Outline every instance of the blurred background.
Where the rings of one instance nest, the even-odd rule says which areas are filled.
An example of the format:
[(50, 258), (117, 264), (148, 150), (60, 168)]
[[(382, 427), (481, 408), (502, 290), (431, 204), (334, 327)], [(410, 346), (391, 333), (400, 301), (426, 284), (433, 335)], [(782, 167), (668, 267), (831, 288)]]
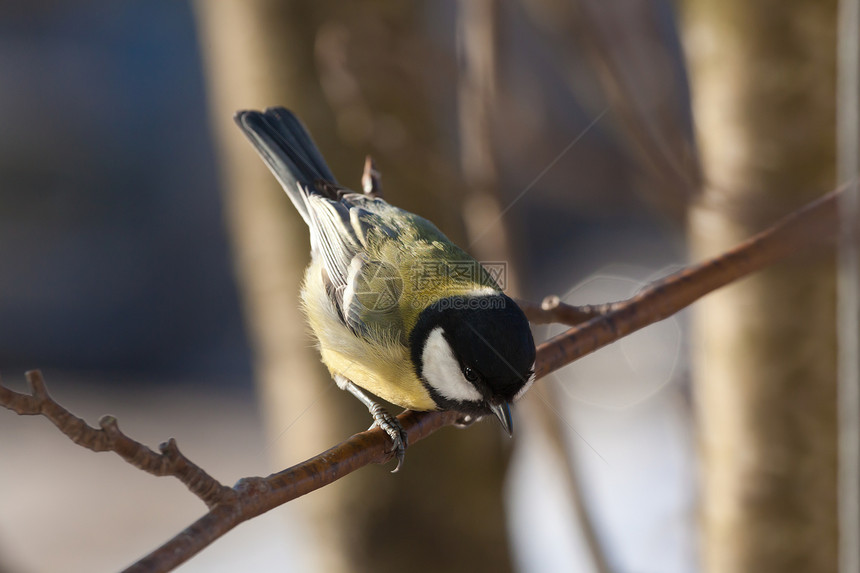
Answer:
[[(110, 412), (130, 436), (153, 446), (173, 435), (184, 453), (225, 484), (295, 464), (368, 426), (367, 411), (327, 378), (296, 304), (309, 247), (304, 225), (231, 119), (237, 109), (284, 105), (299, 113), (342, 184), (358, 190), (364, 155), (375, 157), (387, 201), (428, 217), (481, 261), (505, 261), (507, 291), (535, 302), (552, 293), (575, 305), (620, 300), (687, 262), (723, 251), (833, 185), (835, 2), (804, 1), (792, 9), (736, 1), (450, 0), (431, 2), (197, 1), (0, 3), (0, 371), (6, 384), (22, 390), (24, 370), (41, 368), (56, 399), (93, 425)], [(516, 437), (509, 441), (493, 423), (442, 431), (411, 449), (401, 474), (373, 466), (241, 526), (181, 567), (181, 571), (544, 571), (649, 572), (835, 570), (835, 420), (832, 262), (821, 256), (793, 261), (708, 297), (691, 318), (684, 312), (579, 361), (540, 382), (515, 409)], [(108, 454), (93, 454), (74, 445), (44, 420), (0, 412), (0, 572), (118, 570), (159, 545), (205, 512), (203, 505), (172, 480), (150, 477)], [(538, 327), (539, 342), (564, 329)]]

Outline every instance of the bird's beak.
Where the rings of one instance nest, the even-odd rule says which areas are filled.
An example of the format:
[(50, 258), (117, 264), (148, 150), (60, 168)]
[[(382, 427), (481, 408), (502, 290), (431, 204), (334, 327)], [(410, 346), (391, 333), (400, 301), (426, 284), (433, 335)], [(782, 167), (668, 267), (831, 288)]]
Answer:
[(506, 401), (499, 404), (489, 406), (493, 414), (497, 417), (503, 428), (509, 436), (512, 436), (513, 426), (509, 404)]

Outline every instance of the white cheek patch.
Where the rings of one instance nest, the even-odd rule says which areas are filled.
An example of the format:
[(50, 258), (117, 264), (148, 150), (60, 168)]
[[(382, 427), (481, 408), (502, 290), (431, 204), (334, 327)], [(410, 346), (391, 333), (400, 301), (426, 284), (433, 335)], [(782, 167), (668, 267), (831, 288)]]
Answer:
[(474, 386), (463, 377), (460, 366), (443, 334), (442, 327), (436, 327), (429, 333), (422, 352), (422, 375), (429, 385), (445, 398), (457, 401), (483, 401), (483, 397)]
[(536, 379), (535, 368), (536, 362), (531, 366), (532, 374), (523, 386), (517, 393), (514, 397), (513, 401), (515, 402), (519, 400), (530, 388)]

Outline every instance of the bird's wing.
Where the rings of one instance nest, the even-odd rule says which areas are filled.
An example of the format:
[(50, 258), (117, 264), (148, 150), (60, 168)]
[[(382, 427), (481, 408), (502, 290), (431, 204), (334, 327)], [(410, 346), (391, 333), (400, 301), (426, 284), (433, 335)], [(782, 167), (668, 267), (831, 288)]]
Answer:
[[(381, 341), (402, 340), (404, 336), (402, 319), (397, 305), (402, 295), (403, 278), (397, 260), (392, 266), (375, 246), (388, 241), (388, 247), (400, 245), (399, 233), (404, 226), (409, 231), (411, 214), (391, 206), (381, 199), (353, 193), (339, 186), (308, 132), (294, 114), (283, 108), (270, 108), (263, 111), (239, 111), (235, 116), (235, 120), (278, 180), (310, 229), (312, 253), (322, 264), (327, 292), (345, 324), (357, 335), (375, 338)], [(399, 260), (401, 253), (397, 248), (385, 251)]]
[(343, 321), (355, 334), (388, 344), (404, 340), (403, 321), (399, 311), (404, 279), (398, 258), (389, 260), (382, 256), (381, 243), (392, 242), (398, 238), (398, 230), (392, 227), (379, 212), (394, 208), (381, 200), (357, 194), (346, 194), (337, 202), (313, 195), (308, 196), (310, 223), (314, 256), (320, 257), (326, 274), (327, 291)]

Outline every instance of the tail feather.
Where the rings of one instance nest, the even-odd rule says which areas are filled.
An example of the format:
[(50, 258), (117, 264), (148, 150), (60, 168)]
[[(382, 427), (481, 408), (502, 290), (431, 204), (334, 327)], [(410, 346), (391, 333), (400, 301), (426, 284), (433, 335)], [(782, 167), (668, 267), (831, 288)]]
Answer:
[[(338, 184), (308, 132), (294, 114), (284, 108), (267, 108), (264, 112), (254, 111), (240, 111), (235, 114), (234, 120), (251, 142), (282, 186), (306, 223), (311, 224), (304, 195), (307, 192), (314, 192), (321, 188), (333, 188)], [(318, 185), (321, 179), (329, 185)]]

